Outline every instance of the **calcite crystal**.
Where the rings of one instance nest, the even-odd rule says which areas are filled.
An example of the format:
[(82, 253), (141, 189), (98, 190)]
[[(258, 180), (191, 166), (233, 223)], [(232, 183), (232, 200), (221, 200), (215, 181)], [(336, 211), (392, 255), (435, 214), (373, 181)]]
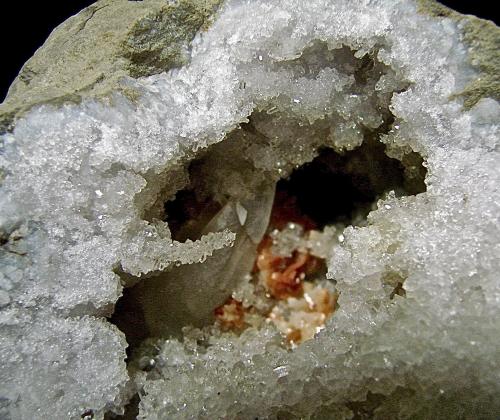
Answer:
[[(499, 29), (491, 23), (461, 16), (430, 1), (400, 0), (225, 0), (141, 1), (101, 0), (63, 24), (24, 67), (0, 110), (1, 133), (0, 246), (0, 419), (10, 419), (217, 418), (498, 418), (500, 414), (500, 246)], [(311, 258), (325, 261), (324, 269), (308, 269)]]

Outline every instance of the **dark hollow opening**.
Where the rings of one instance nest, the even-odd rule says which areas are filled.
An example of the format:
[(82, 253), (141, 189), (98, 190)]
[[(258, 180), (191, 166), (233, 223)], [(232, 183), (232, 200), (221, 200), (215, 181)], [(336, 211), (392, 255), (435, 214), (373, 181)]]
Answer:
[[(115, 309), (108, 321), (117, 326), (125, 335), (128, 346), (126, 350), (128, 361), (134, 350), (146, 339), (150, 336), (145, 319), (140, 294), (136, 292), (141, 286), (140, 282), (134, 286), (123, 289), (122, 295), (115, 304)], [(122, 278), (128, 276), (124, 273), (119, 273)]]
[(397, 196), (412, 195), (425, 191), (425, 169), (422, 165), (422, 158), (416, 154), (420, 159), (413, 158), (415, 165), (420, 166), (421, 170), (411, 172), (401, 161), (388, 157), (385, 153), (385, 146), (377, 140), (366, 140), (359, 148), (342, 154), (336, 152), (329, 148), (322, 149), (317, 157), (311, 162), (303, 165), (292, 173), (290, 177), (279, 181), (277, 185), (277, 196), (295, 197), (293, 201), (287, 200), (286, 203), (292, 203), (301, 214), (312, 221), (320, 229), (327, 225), (339, 223), (346, 225), (351, 224), (357, 220), (365, 219), (376, 201), (389, 191), (394, 190)]
[(165, 212), (170, 231), (174, 240), (181, 242), (188, 240), (196, 240), (200, 238), (203, 228), (214, 215), (221, 209), (221, 205), (209, 197), (199, 198), (193, 189), (186, 189), (177, 192), (174, 199), (165, 202), (164, 207)]

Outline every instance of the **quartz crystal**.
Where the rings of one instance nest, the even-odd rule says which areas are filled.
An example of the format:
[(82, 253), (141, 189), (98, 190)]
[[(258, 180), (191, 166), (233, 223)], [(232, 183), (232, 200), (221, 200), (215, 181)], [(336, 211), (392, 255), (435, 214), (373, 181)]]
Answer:
[[(493, 418), (500, 417), (500, 114), (498, 78), (487, 70), (498, 61), (499, 30), (492, 24), (460, 16), (433, 3), (410, 0), (234, 0), (124, 1), (101, 0), (57, 30), (22, 72), (24, 76), (51, 54), (59, 54), (60, 81), (50, 65), (45, 73), (33, 72), (31, 85), (17, 79), (3, 106), (0, 142), (0, 419), (128, 418), (150, 419)], [(259, 244), (267, 234), (273, 241), (272, 253), (286, 257), (300, 249), (326, 262), (319, 281), (305, 285), (306, 294), (271, 308), (269, 291), (252, 281)], [(323, 290), (333, 294), (327, 319), (304, 327), (310, 339), (290, 347), (282, 338), (296, 306), (302, 311), (296, 323), (307, 322), (308, 303)], [(84, 88), (72, 84), (92, 74), (61, 64), (68, 60), (90, 60), (93, 53), (54, 51), (66, 30), (68, 43), (94, 42), (95, 55), (111, 46), (125, 52), (97, 60), (86, 69), (114, 64)], [(314, 202), (314, 227), (290, 214), (276, 222), (273, 209), (283, 188), (305, 183), (303, 205)], [(278, 324), (254, 317), (239, 329), (221, 328), (214, 314), (226, 301), (235, 326), (234, 312), (249, 307), (279, 319)], [(333, 181), (315, 181), (314, 175), (293, 185), (296, 174), (328, 167)], [(359, 189), (361, 198), (353, 199), (344, 182)], [(116, 30), (114, 23), (135, 25), (129, 32)], [(123, 22), (115, 23), (113, 7), (123, 11)]]

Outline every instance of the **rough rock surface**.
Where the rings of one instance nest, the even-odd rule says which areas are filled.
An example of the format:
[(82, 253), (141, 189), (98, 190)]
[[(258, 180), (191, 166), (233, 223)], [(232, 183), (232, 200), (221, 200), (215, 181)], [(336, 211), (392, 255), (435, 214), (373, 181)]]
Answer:
[[(22, 70), (2, 107), (0, 219), (0, 418), (111, 418), (122, 413), (130, 400), (126, 415), (147, 419), (184, 418), (499, 418), (499, 390), (500, 271), (499, 29), (490, 23), (459, 15), (432, 2), (404, 0), (225, 1), (196, 0), (131, 2), (102, 0), (61, 25)], [(320, 334), (291, 351), (272, 325), (246, 329), (240, 335), (211, 328), (213, 310), (233, 292), (244, 299), (257, 245), (266, 232), (277, 182), (315, 159), (325, 147), (342, 157), (354, 153), (343, 176), (364, 174), (376, 197), (368, 216), (339, 219), (326, 226), (328, 278), (340, 293), (338, 309)], [(188, 238), (180, 238), (165, 204), (181, 198), (180, 191), (217, 204), (216, 214), (192, 216)], [(402, 182), (391, 184), (376, 151), (399, 163)], [(325, 184), (324, 197), (346, 200)], [(405, 297), (394, 293), (395, 287), (404, 287)], [(125, 363), (127, 343), (133, 347)]]
[(457, 94), (464, 97), (464, 107), (469, 108), (476, 104), (482, 97), (490, 97), (500, 101), (500, 75), (498, 71), (500, 64), (500, 54), (497, 53), (500, 46), (500, 37), (499, 28), (492, 22), (480, 19), (473, 16), (464, 16), (448, 8), (433, 0), (419, 0), (420, 11), (438, 17), (448, 17), (460, 23), (464, 43), (469, 47), (470, 61), (480, 73), (480, 77), (475, 78), (463, 91)]
[(106, 98), (115, 90), (121, 90), (133, 97), (135, 92), (120, 86), (120, 80), (125, 76), (139, 77), (158, 73), (186, 63), (189, 44), (197, 31), (209, 25), (210, 18), (221, 0), (183, 0), (172, 2), (157, 0), (131, 1), (123, 0), (100, 0), (63, 23), (50, 35), (46, 42), (24, 66), (12, 85), (0, 111), (2, 126), (8, 126), (16, 115), (21, 115), (34, 105), (44, 103), (61, 104), (65, 102), (77, 102), (86, 97)]

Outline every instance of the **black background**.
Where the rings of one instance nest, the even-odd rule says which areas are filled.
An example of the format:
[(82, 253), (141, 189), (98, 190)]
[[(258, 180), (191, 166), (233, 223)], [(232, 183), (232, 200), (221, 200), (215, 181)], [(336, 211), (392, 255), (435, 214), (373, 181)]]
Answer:
[[(9, 87), (23, 65), (44, 42), (54, 28), (68, 18), (94, 2), (94, 0), (75, 0), (49, 1), (35, 0), (27, 6), (26, 2), (18, 1), (12, 2), (4, 0), (0, 8), (0, 36), (2, 41), (0, 69), (0, 101), (3, 101)], [(442, 3), (464, 14), (471, 14), (495, 21), (498, 25), (498, 19), (495, 13), (497, 2), (493, 0), (443, 0)]]

